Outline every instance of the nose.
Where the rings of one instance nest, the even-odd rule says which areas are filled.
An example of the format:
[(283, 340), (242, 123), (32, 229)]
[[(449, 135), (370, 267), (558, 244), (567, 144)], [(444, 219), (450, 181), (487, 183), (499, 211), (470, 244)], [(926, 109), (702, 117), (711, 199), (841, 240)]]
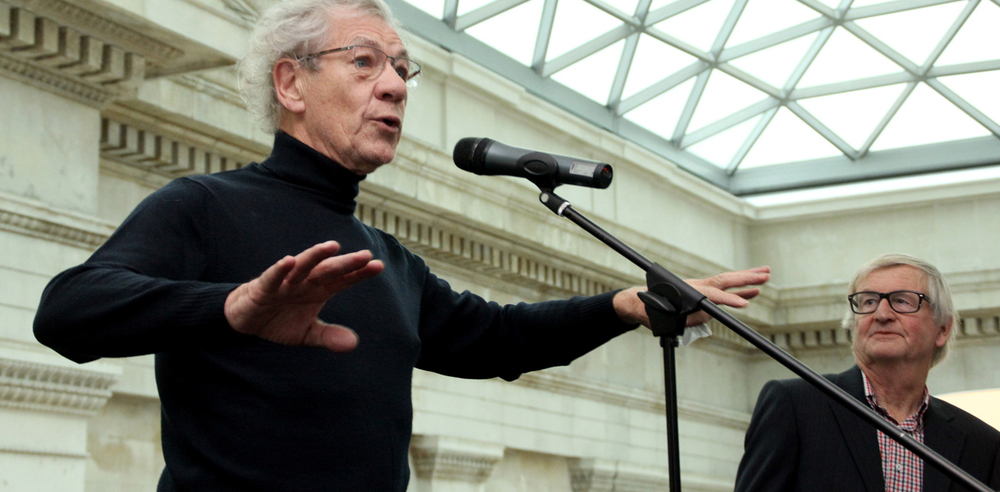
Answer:
[(891, 319), (895, 317), (896, 313), (891, 307), (888, 299), (880, 299), (876, 310), (874, 313), (875, 319), (882, 320)]
[(407, 96), (407, 88), (406, 83), (393, 67), (390, 60), (386, 59), (384, 63), (383, 69), (377, 80), (375, 89), (377, 98), (396, 103), (405, 101)]

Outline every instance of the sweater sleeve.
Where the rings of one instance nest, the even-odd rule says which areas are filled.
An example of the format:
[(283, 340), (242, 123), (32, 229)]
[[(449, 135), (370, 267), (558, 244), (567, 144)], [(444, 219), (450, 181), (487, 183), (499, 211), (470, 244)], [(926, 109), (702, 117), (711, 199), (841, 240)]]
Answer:
[(568, 300), (501, 306), (468, 292), (457, 293), (444, 281), (428, 273), (424, 291), (420, 325), (421, 353), (416, 367), (451, 376), (470, 378), (500, 377), (507, 380), (517, 379), (522, 373), (559, 365), (565, 365), (613, 338), (638, 326), (623, 323), (614, 311), (612, 299), (616, 291), (592, 297), (575, 297)]
[(154, 353), (194, 344), (214, 343), (217, 339), (234, 335), (225, 320), (223, 308), (226, 297), (238, 285), (200, 281), (200, 276), (214, 253), (213, 241), (215, 225), (211, 223), (211, 194), (200, 185), (189, 180), (182, 179), (173, 182), (144, 200), (105, 243), (83, 264), (58, 274), (44, 290), (34, 323), (34, 333), (38, 340), (70, 359), (81, 363), (104, 357), (122, 357)]

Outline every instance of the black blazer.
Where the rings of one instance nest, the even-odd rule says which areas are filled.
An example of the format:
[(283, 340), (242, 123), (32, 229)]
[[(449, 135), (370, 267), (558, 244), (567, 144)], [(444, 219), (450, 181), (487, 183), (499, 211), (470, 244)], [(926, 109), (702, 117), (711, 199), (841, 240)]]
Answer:
[[(738, 469), (735, 491), (739, 492), (788, 491), (885, 492), (876, 429), (802, 379), (768, 381), (761, 391), (745, 439), (745, 453)], [(931, 396), (929, 407), (924, 416), (925, 444), (993, 489), (1000, 488), (1000, 432), (964, 411)], [(845, 373), (824, 376), (860, 401), (867, 403), (860, 369), (856, 365)], [(966, 491), (931, 465), (924, 463), (924, 492)]]

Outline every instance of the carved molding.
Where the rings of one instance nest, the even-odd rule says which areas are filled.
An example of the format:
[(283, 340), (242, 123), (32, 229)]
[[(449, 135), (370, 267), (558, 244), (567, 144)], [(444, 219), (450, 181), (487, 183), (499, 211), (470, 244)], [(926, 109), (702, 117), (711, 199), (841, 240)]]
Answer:
[(571, 485), (574, 492), (657, 492), (669, 489), (669, 477), (667, 471), (662, 469), (631, 464), (623, 462), (588, 458), (570, 458), (568, 462), (571, 479)]
[(40, 203), (3, 193), (0, 193), (0, 229), (11, 232), (90, 250), (94, 250), (107, 239), (114, 229), (113, 225), (75, 214), (54, 211)]
[(39, 411), (48, 411), (76, 415), (91, 416), (103, 407), (112, 394), (111, 388), (119, 379), (119, 375), (82, 368), (70, 368), (10, 359), (0, 358), (0, 406)]
[(164, 63), (178, 58), (184, 55), (182, 50), (143, 34), (129, 27), (123, 26), (97, 14), (65, 0), (3, 0), (3, 2), (18, 7), (22, 7), (37, 14), (54, 20), (82, 32), (95, 35), (119, 46), (127, 46), (146, 57), (158, 63)]
[[(549, 392), (573, 397), (584, 398), (611, 405), (637, 409), (654, 413), (663, 413), (665, 409), (664, 393), (643, 390), (604, 383), (592, 380), (556, 374), (550, 371), (537, 371), (523, 374), (512, 383)], [(742, 431), (748, 427), (750, 419), (749, 413), (720, 408), (688, 400), (680, 400), (678, 404), (678, 416), (686, 420), (700, 422), (727, 427)]]
[(496, 464), (503, 458), (504, 446), (501, 445), (443, 436), (433, 436), (413, 435), (410, 447), (416, 473), (418, 478), (432, 480), (445, 480), (467, 482), (477, 484), (485, 482)]
[(207, 174), (240, 168), (252, 161), (258, 161), (267, 156), (191, 131), (169, 131), (162, 122), (152, 121), (142, 122), (117, 115), (104, 115), (101, 120), (100, 158), (114, 161), (168, 178), (174, 178), (195, 174)]
[(75, 11), (79, 8), (51, 0), (23, 2), (43, 10), (34, 10), (30, 7), (12, 5), (5, 0), (0, 0), (0, 73), (93, 106), (101, 107), (115, 98), (131, 96), (145, 76), (146, 57), (130, 48), (126, 49), (97, 35), (87, 34), (76, 25), (58, 20), (39, 12)]

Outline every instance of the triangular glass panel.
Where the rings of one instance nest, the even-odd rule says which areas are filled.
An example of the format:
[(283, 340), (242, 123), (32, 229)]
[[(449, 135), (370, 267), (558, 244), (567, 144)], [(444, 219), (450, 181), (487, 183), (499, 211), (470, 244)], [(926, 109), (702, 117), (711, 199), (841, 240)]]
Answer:
[(458, 0), (457, 15), (460, 16), (486, 5), (491, 3), (496, 0)]
[(904, 88), (905, 84), (893, 85), (799, 100), (800, 105), (855, 149), (860, 149), (894, 103)]
[(701, 128), (762, 100), (766, 99), (768, 95), (719, 70), (713, 70), (688, 127), (688, 131)]
[(557, 7), (545, 59), (550, 60), (559, 56), (610, 30), (623, 24), (620, 20), (601, 10), (581, 0), (560, 0)]
[(638, 0), (605, 0), (605, 2), (623, 12), (629, 15), (635, 15), (635, 11), (638, 5)]
[(819, 34), (814, 33), (732, 60), (728, 63), (746, 72), (779, 89), (783, 87)]
[(628, 97), (684, 68), (695, 62), (696, 58), (646, 34), (642, 34), (639, 39), (623, 92), (623, 99)]
[(1000, 123), (1000, 99), (997, 95), (997, 90), (1000, 86), (1000, 70), (974, 73), (938, 78), (939, 80), (963, 99), (971, 104), (996, 123)]
[(882, 54), (869, 46), (843, 28), (838, 27), (832, 35), (797, 85), (799, 87), (807, 87), (900, 72), (902, 69)]
[(949, 3), (856, 20), (855, 23), (916, 64), (922, 65), (966, 5), (966, 1)]
[(707, 2), (656, 24), (653, 27), (663, 32), (704, 51), (709, 51), (718, 34), (734, 3), (734, 0), (711, 0)]
[(616, 70), (624, 45), (624, 39), (552, 75), (551, 78), (603, 105), (607, 105)]
[(990, 1), (981, 1), (945, 50), (935, 63), (936, 66), (1000, 59), (1000, 42), (997, 35), (997, 30), (1000, 25), (1000, 6)]
[(783, 106), (778, 112), (747, 155), (741, 163), (738, 169), (743, 169), (781, 163), (800, 161), (843, 155), (839, 150), (789, 110)]
[(726, 47), (738, 45), (799, 24), (820, 17), (819, 13), (795, 0), (749, 0), (727, 42)]
[(650, 5), (649, 12), (653, 12), (660, 8), (676, 3), (682, 0), (653, 0)]
[(706, 160), (723, 168), (727, 168), (734, 157), (761, 118), (757, 116), (748, 120), (687, 148), (686, 150)]
[(409, 3), (439, 20), (443, 18), (444, 6), (445, 0), (405, 0)]
[(660, 136), (667, 140), (670, 140), (684, 107), (694, 83), (693, 78), (639, 106), (635, 109), (625, 114), (624, 117)]
[[(541, 16), (544, 0), (532, 0), (467, 29), (465, 32), (526, 66), (531, 66), (534, 47)], [(531, 35), (512, 36), (511, 32), (532, 33)]]
[(924, 83), (920, 83), (915, 89), (872, 146), (873, 151), (971, 138), (989, 134), (988, 130)]

